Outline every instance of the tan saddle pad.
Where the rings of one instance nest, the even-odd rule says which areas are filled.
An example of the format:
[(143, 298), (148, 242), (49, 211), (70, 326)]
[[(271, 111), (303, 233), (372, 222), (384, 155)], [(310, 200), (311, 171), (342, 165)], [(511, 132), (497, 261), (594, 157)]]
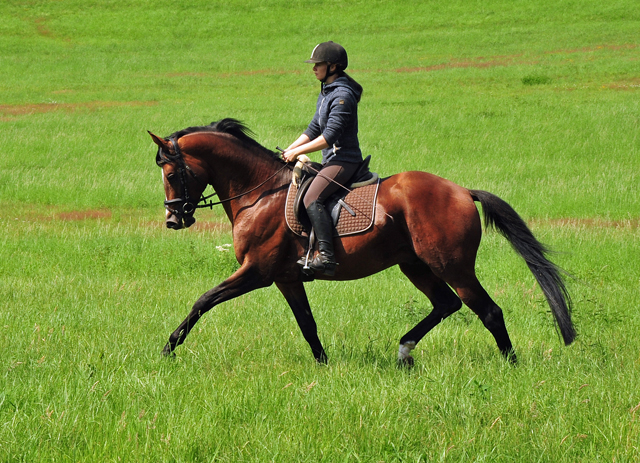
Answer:
[[(360, 233), (367, 230), (372, 226), (374, 221), (377, 197), (380, 181), (379, 179), (374, 183), (353, 189), (342, 200), (348, 208), (341, 207), (339, 213), (339, 217), (335, 228), (338, 236), (343, 236)], [(294, 203), (298, 188), (296, 183), (292, 182), (289, 188), (286, 202), (285, 213), (286, 220), (289, 227), (296, 235), (303, 236), (307, 236), (307, 232), (296, 216), (294, 209)], [(332, 212), (335, 202), (329, 197), (327, 204), (330, 213)]]

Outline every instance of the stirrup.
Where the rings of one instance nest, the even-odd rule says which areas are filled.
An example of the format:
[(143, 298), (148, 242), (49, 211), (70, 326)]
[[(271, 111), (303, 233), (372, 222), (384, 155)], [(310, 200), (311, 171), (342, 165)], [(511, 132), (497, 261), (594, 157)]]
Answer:
[(337, 263), (331, 259), (326, 257), (319, 253), (313, 260), (309, 265), (310, 269), (316, 272), (319, 272), (327, 276), (335, 276), (335, 268), (337, 265)]
[(313, 249), (309, 248), (306, 254), (300, 258), (298, 259), (297, 264), (302, 267), (302, 272), (304, 275), (312, 277), (314, 274), (314, 270), (308, 265), (311, 263), (312, 259), (311, 260), (312, 255), (311, 254), (312, 250)]

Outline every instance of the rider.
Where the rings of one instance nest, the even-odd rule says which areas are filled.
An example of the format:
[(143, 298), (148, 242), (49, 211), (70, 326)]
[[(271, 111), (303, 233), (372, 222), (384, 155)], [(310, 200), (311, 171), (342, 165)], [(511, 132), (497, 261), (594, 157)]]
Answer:
[(358, 125), (357, 106), (363, 90), (361, 85), (345, 73), (348, 63), (346, 50), (339, 44), (330, 41), (318, 44), (313, 50), (310, 59), (304, 62), (314, 64), (313, 71), (316, 77), (321, 83), (321, 89), (317, 102), (315, 115), (304, 133), (286, 149), (282, 157), (288, 162), (295, 161), (300, 155), (322, 150), (322, 168), (311, 184), (304, 198), (304, 204), (318, 241), (318, 254), (309, 265), (314, 270), (329, 276), (334, 276), (336, 264), (333, 243), (333, 227), (330, 215), (324, 205), (325, 201), (354, 175), (363, 159), (358, 140)]

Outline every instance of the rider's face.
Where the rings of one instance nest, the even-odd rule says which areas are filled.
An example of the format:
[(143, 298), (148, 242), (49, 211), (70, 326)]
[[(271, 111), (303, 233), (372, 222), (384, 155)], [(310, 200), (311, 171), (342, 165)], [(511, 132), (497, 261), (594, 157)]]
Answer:
[(318, 80), (322, 80), (325, 78), (327, 71), (327, 65), (326, 61), (321, 63), (315, 63), (313, 69), (313, 71), (315, 75)]
[[(313, 69), (313, 71), (317, 79), (321, 81), (325, 78), (328, 71), (328, 64), (327, 62), (324, 62), (320, 63), (315, 63)], [(330, 65), (333, 67), (336, 65)]]

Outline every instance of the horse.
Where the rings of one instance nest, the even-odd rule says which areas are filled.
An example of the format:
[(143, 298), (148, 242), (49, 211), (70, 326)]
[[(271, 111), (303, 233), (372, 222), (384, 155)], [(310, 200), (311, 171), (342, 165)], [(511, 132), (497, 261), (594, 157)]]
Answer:
[[(563, 279), (563, 271), (547, 258), (549, 250), (535, 238), (525, 222), (507, 202), (489, 192), (464, 188), (448, 180), (426, 172), (408, 171), (380, 179), (373, 225), (363, 233), (334, 238), (337, 266), (334, 276), (316, 275), (316, 279), (345, 281), (363, 278), (397, 265), (404, 274), (431, 302), (432, 311), (399, 340), (398, 365), (411, 366), (415, 363), (411, 352), (425, 335), (442, 321), (466, 305), (475, 313), (493, 336), (500, 352), (508, 362), (516, 363), (517, 357), (505, 325), (502, 309), (492, 299), (476, 277), (475, 264), (482, 233), (482, 222), (475, 202), (481, 203), (486, 228), (497, 230), (524, 260), (540, 286), (551, 309), (557, 329), (566, 346), (574, 341), (576, 334), (571, 318), (571, 299)], [(251, 130), (238, 120), (227, 118), (206, 126), (189, 127), (163, 139), (149, 132), (157, 147), (156, 162), (162, 169), (165, 200), (166, 227), (175, 230), (191, 226), (195, 221), (194, 213), (199, 208), (221, 204), (232, 226), (233, 246), (240, 267), (232, 275), (198, 299), (184, 320), (170, 336), (162, 351), (165, 356), (171, 356), (203, 315), (217, 305), (257, 289), (275, 284), (285, 298), (316, 361), (325, 364), (328, 358), (318, 336), (318, 331), (304, 287), (305, 277), (296, 261), (306, 252), (307, 239), (293, 233), (286, 224), (284, 210), (287, 193), (291, 180), (291, 166), (283, 161), (278, 154), (259, 144)], [(215, 203), (203, 193), (210, 184), (220, 200)]]

